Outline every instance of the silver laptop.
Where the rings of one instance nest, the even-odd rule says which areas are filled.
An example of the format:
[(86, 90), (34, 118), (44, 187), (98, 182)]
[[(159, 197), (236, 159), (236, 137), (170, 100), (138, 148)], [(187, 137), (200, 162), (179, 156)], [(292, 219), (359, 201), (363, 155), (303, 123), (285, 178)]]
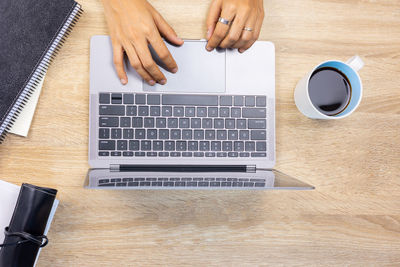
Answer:
[[(270, 42), (258, 41), (242, 55), (235, 50), (216, 50), (209, 52), (205, 51), (206, 40), (186, 40), (183, 46), (177, 47), (167, 44), (168, 48), (179, 66), (179, 73), (173, 74), (161, 68), (168, 81), (166, 85), (147, 85), (126, 61), (126, 68), (129, 82), (124, 87), (120, 82), (114, 69), (112, 57), (112, 46), (108, 36), (92, 36), (90, 48), (90, 83), (89, 160), (90, 168), (86, 182), (86, 188), (109, 189), (276, 189), (282, 188), (293, 189), (312, 189), (313, 187), (274, 170), (275, 160), (275, 58), (274, 45)], [(163, 65), (153, 50), (153, 57), (158, 64)]]

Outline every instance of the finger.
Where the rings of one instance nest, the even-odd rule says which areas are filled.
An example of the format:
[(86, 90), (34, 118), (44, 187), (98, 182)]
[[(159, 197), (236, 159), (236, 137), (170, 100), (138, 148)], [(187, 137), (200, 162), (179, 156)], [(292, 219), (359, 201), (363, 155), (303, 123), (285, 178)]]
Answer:
[[(215, 29), (208, 42), (206, 48), (208, 51), (212, 51), (214, 48), (218, 47), (221, 42), (225, 37), (227, 34), (229, 30), (230, 26), (220, 22), (217, 22)], [(229, 21), (230, 22), (232, 22), (235, 16), (235, 10), (232, 8), (224, 8), (221, 13), (221, 17)]]
[(115, 42), (114, 41), (112, 45), (113, 47), (113, 62), (118, 76), (120, 80), (123, 85), (127, 84), (128, 81), (126, 73), (124, 66), (124, 52), (123, 48), (120, 43)]
[(155, 80), (156, 81), (161, 84), (165, 84), (166, 83), (166, 79), (165, 77), (156, 64), (153, 59), (149, 50), (147, 41), (145, 40), (141, 40), (134, 44), (135, 49), (138, 56), (144, 68)]
[(241, 12), (236, 15), (231, 27), (230, 28), (228, 33), (219, 46), (223, 48), (225, 48), (232, 47), (239, 39), (242, 33), (244, 25), (247, 20), (249, 15), (249, 11), (247, 10), (242, 10)]
[(212, 35), (219, 17), (221, 12), (222, 1), (220, 0), (215, 0), (211, 3), (210, 7), (206, 22), (207, 28), (207, 40), (209, 40)]
[(181, 45), (185, 42), (182, 39), (178, 37), (176, 33), (173, 29), (157, 11), (153, 8), (152, 9), (153, 17), (156, 25), (159, 31), (162, 35), (165, 38), (170, 42), (176, 45)]
[[(246, 22), (242, 28), (241, 35), (240, 39), (233, 45), (231, 46), (234, 48), (239, 48), (243, 47), (247, 44), (252, 41), (254, 34), (255, 26), (257, 19), (257, 14), (251, 14)], [(252, 29), (252, 31), (244, 30), (244, 28), (248, 28)]]
[(148, 84), (153, 85), (155, 84), (155, 82), (153, 78), (151, 76), (144, 68), (138, 57), (134, 47), (130, 44), (128, 44), (124, 46), (131, 65), (136, 71)]
[(166, 66), (172, 73), (176, 73), (178, 70), (178, 68), (176, 63), (161, 37), (157, 34), (155, 34), (155, 35), (150, 41), (151, 44), (158, 56)]
[(252, 39), (248, 42), (242, 47), (237, 50), (241, 53), (242, 53), (251, 47), (258, 38), (260, 34), (261, 29), (263, 20), (263, 15), (257, 17), (257, 22), (256, 20), (254, 31), (252, 35)]

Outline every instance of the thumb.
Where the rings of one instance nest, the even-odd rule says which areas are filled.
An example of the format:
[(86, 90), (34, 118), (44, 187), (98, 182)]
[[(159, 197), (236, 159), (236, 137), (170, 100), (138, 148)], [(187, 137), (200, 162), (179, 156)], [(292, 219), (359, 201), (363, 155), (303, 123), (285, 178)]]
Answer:
[(210, 7), (206, 22), (207, 28), (207, 41), (212, 35), (214, 30), (219, 17), (220, 17), (222, 2), (221, 0), (213, 0), (210, 6)]

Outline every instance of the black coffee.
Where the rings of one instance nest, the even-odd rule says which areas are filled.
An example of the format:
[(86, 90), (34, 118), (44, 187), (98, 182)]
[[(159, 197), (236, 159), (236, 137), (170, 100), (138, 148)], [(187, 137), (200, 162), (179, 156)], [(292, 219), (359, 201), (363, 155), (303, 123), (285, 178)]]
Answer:
[(313, 104), (318, 110), (326, 115), (332, 116), (338, 114), (344, 110), (347, 106), (350, 101), (351, 95), (351, 86), (349, 81), (347, 77), (337, 69), (329, 67), (324, 67), (315, 71), (312, 75), (309, 81), (309, 95), (311, 100)]

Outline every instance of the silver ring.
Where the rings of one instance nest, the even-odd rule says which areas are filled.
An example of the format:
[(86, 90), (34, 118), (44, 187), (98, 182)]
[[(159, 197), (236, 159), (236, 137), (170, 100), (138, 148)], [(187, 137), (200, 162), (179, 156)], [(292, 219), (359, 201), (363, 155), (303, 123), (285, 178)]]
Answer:
[(229, 25), (230, 23), (230, 21), (225, 19), (221, 17), (219, 17), (218, 22), (221, 22), (222, 24)]
[(249, 27), (244, 27), (243, 30), (251, 32), (253, 31), (253, 29)]

